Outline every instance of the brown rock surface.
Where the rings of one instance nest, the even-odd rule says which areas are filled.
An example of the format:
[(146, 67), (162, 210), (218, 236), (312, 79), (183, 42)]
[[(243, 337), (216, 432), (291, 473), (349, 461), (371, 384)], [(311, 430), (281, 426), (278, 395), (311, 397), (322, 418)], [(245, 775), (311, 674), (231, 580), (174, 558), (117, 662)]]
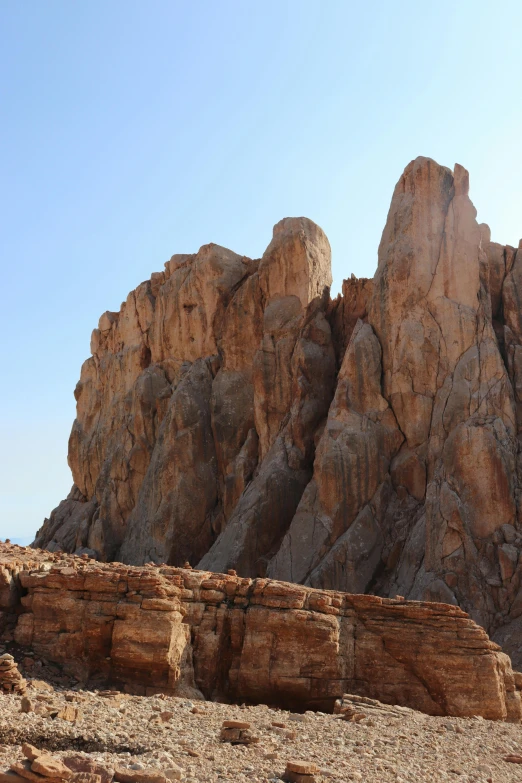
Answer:
[(66, 780), (72, 777), (73, 774), (69, 768), (65, 766), (61, 760), (49, 755), (43, 754), (45, 755), (39, 755), (31, 764), (31, 770), (34, 772), (49, 778), (57, 778), (62, 780)]
[(94, 761), (79, 754), (64, 756), (62, 760), (65, 766), (73, 772), (73, 780), (77, 780), (80, 775), (99, 778), (100, 783), (112, 783), (113, 777), (113, 771), (99, 764)]
[[(84, 365), (76, 391), (77, 417), (70, 439), (69, 459), (75, 483), (69, 498), (56, 509), (38, 534), (36, 542), (53, 550), (86, 551), (104, 560), (117, 559), (135, 563), (150, 561), (179, 564), (199, 561), (231, 519), (244, 530), (244, 537), (258, 536), (253, 552), (240, 553), (245, 570), (258, 571), (274, 553), (285, 532), (312, 471), (315, 431), (330, 403), (336, 371), (331, 331), (326, 315), (331, 280), (329, 243), (321, 229), (305, 218), (283, 220), (274, 228), (274, 237), (261, 261), (256, 263), (215, 245), (204, 246), (195, 256), (174, 256), (164, 270), (130, 294), (119, 313), (104, 313), (92, 340), (92, 356)], [(256, 512), (248, 516), (255, 500)]]
[(32, 762), (41, 755), (43, 755), (43, 751), (40, 750), (29, 743), (23, 743), (22, 748), (22, 752), (25, 758)]
[(488, 227), (477, 223), (466, 170), (456, 164), (454, 171), (419, 157), (407, 166), (395, 189), (378, 252), (378, 267), (373, 281), (348, 279), (338, 299), (329, 300), (330, 248), (323, 231), (305, 217), (281, 220), (261, 261), (252, 261), (213, 244), (202, 247), (196, 255), (173, 256), (164, 269), (130, 294), (118, 313), (105, 312), (92, 338), (92, 357), (85, 362), (77, 389), (77, 414), (68, 448), (75, 486), (37, 533), (36, 545), (136, 564), (152, 562), (180, 565), (186, 560), (205, 569), (294, 581), (321, 588), (439, 601), (462, 606), (522, 665), (522, 546), (520, 445), (522, 426), (522, 249), (492, 243)]
[(8, 654), (4, 654), (0, 656), (0, 688), (3, 692), (24, 694), (26, 689), (26, 682), (19, 670), (14, 658)]
[[(255, 579), (166, 566), (141, 568), (114, 564), (88, 563), (71, 555), (61, 560), (40, 550), (38, 569), (31, 560), (27, 571), (22, 567), (18, 575), (24, 603), (12, 609), (17, 619), (14, 641), (84, 682), (92, 675), (138, 694), (166, 693), (188, 697), (273, 704), (284, 707), (333, 710), (335, 702), (348, 693), (414, 708), (433, 715), (482, 716), (493, 719), (520, 722), (522, 714), (520, 696), (509, 659), (459, 607), (438, 603), (425, 603), (328, 591), (262, 578)], [(0, 562), (7, 568), (11, 563), (12, 549), (2, 544)], [(58, 716), (73, 704), (44, 711)]]

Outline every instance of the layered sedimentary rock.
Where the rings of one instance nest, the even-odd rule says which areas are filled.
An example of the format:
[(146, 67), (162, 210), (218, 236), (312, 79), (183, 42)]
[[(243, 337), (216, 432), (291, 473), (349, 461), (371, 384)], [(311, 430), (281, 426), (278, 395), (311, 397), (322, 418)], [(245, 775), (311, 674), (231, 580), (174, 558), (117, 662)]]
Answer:
[(14, 638), (21, 645), (32, 648), (39, 658), (59, 664), (84, 682), (92, 674), (137, 693), (163, 692), (222, 700), (261, 702), (299, 709), (314, 708), (332, 711), (335, 701), (347, 692), (418, 709), (430, 714), (462, 716), (480, 715), (491, 719), (521, 722), (522, 714), (518, 684), (521, 678), (513, 672), (509, 658), (459, 607), (328, 591), (262, 578), (255, 579), (165, 566), (136, 567), (102, 563), (38, 552), (38, 562), (23, 562), (23, 554), (0, 548), (3, 582), (13, 581), (10, 596), (19, 597), (1, 608), (16, 619)]
[(522, 663), (522, 591), (519, 442), (522, 419), (522, 250), (491, 243), (489, 228), (479, 223), (468, 195), (468, 173), (459, 165), (453, 171), (423, 157), (408, 164), (396, 187), (378, 253), (378, 268), (373, 280), (346, 279), (341, 296), (330, 300), (330, 248), (322, 230), (304, 218), (281, 221), (261, 261), (252, 261), (211, 244), (193, 256), (174, 256), (161, 272), (132, 292), (118, 313), (105, 313), (92, 337), (93, 356), (84, 364), (77, 391), (78, 410), (70, 441), (69, 458), (75, 484), (70, 495), (45, 522), (35, 543), (68, 552), (90, 550), (103, 560), (180, 565), (187, 560), (213, 572), (234, 568), (244, 577), (267, 576), (321, 588), (460, 604)]

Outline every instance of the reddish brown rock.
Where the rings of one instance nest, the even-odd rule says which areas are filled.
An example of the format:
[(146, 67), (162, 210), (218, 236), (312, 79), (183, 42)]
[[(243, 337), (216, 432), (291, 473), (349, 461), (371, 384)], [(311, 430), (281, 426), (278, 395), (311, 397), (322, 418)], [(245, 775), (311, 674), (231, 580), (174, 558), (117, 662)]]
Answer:
[(309, 762), (302, 762), (288, 761), (286, 767), (287, 771), (289, 771), (307, 775), (317, 774), (319, 770), (316, 764)]
[[(9, 771), (21, 776), (20, 777), (33, 783), (63, 783), (64, 779), (61, 775), (40, 774), (32, 770), (32, 763), (28, 760), (24, 760), (24, 761), (12, 764)], [(101, 777), (97, 781), (75, 781), (75, 783), (101, 783)], [(73, 781), (73, 775), (69, 780)]]
[(61, 760), (50, 755), (43, 754), (37, 757), (31, 764), (31, 771), (47, 778), (55, 778), (62, 780), (66, 780), (72, 777), (72, 772), (65, 766)]
[[(85, 681), (93, 674), (132, 692), (146, 694), (162, 692), (189, 697), (268, 703), (298, 710), (309, 708), (332, 711), (337, 700), (347, 693), (411, 707), (434, 715), (481, 716), (491, 719), (521, 721), (521, 701), (509, 659), (459, 607), (438, 603), (428, 603), (328, 591), (262, 578), (252, 580), (236, 576), (166, 566), (157, 568), (93, 563), (70, 557), (45, 569), (46, 552), (41, 551), (39, 567), (19, 570), (20, 586), (32, 599), (17, 620), (15, 641)], [(226, 739), (254, 741), (251, 737), (233, 734)], [(0, 561), (8, 565), (10, 550), (1, 553)], [(232, 732), (244, 730), (236, 725), (224, 727)]]
[(114, 776), (113, 770), (102, 765), (90, 758), (79, 754), (72, 754), (62, 759), (63, 763), (73, 772), (72, 780), (76, 781), (79, 775), (86, 775), (99, 777), (101, 783), (112, 783)]
[[(193, 255), (173, 256), (164, 268), (130, 294), (118, 313), (105, 312), (92, 336), (92, 357), (85, 362), (77, 389), (77, 414), (68, 449), (75, 485), (37, 534), (37, 545), (137, 564), (151, 562), (179, 565), (186, 561), (215, 572), (235, 570), (242, 576), (290, 580), (321, 588), (445, 602), (463, 607), (522, 664), (521, 462), (522, 408), (522, 249), (492, 243), (488, 226), (477, 223), (466, 170), (457, 164), (453, 171), (427, 158), (418, 158), (408, 165), (396, 186), (378, 252), (378, 267), (373, 281), (348, 279), (336, 300), (329, 299), (330, 247), (322, 230), (304, 217), (281, 220), (262, 259), (256, 262), (212, 244)], [(13, 577), (0, 575), (0, 593), (6, 602), (17, 600)]]
[(342, 294), (338, 295), (336, 299), (331, 302), (329, 312), (329, 319), (332, 326), (333, 337), (339, 364), (341, 363), (354, 328), (358, 320), (367, 321), (368, 309), (373, 289), (373, 280), (364, 278), (358, 279), (352, 274), (350, 278), (342, 282)]
[(315, 775), (319, 772), (319, 768), (314, 763), (308, 762), (302, 762), (290, 761), (287, 762), (285, 772), (283, 776), (283, 780), (289, 783), (315, 783), (316, 778)]
[(22, 676), (14, 659), (11, 655), (6, 653), (0, 656), (0, 689), (5, 693), (9, 693), (24, 694), (27, 686), (26, 680)]
[[(197, 562), (206, 554), (231, 517), (245, 529), (245, 537), (264, 531), (254, 552), (243, 555), (244, 567), (255, 571), (274, 554), (310, 477), (314, 450), (314, 433), (331, 400), (335, 371), (331, 329), (325, 316), (331, 279), (329, 243), (321, 229), (306, 218), (285, 219), (274, 228), (274, 237), (261, 261), (256, 263), (215, 245), (204, 246), (195, 256), (173, 257), (163, 273), (132, 291), (118, 313), (105, 313), (93, 334), (91, 358), (84, 364), (77, 390), (77, 418), (71, 435), (69, 460), (75, 483), (70, 497), (57, 508), (36, 538), (51, 550), (86, 551), (104, 560), (119, 559), (129, 562)], [(245, 520), (245, 510), (253, 501), (245, 497), (253, 478), (257, 487), (249, 490), (263, 500), (259, 514)]]
[(250, 724), (245, 722), (225, 720), (222, 725), (219, 737), (221, 742), (228, 742), (234, 745), (247, 745), (259, 743), (259, 738), (255, 737), (250, 730)]
[(34, 746), (29, 743), (22, 743), (22, 752), (25, 758), (26, 758), (32, 762), (39, 756), (44, 754), (44, 751), (39, 750)]
[(504, 761), (511, 763), (522, 764), (522, 755), (514, 754), (510, 754), (504, 757)]
[(61, 709), (58, 713), (56, 717), (62, 720), (69, 722), (74, 723), (82, 719), (82, 714), (80, 710), (72, 705), (68, 705)]
[(162, 770), (156, 769), (134, 770), (120, 767), (116, 767), (114, 775), (114, 779), (119, 783), (167, 783), (167, 778), (165, 774)]

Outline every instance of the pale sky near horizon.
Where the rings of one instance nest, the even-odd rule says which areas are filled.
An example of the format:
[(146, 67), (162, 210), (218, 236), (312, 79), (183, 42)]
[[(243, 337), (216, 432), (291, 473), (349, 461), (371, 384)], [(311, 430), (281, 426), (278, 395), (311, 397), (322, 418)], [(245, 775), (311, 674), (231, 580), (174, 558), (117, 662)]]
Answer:
[(102, 312), (117, 309), (130, 291), (175, 253), (194, 252), (210, 240), (252, 257), (259, 257), (271, 238), (272, 225), (284, 216), (306, 215), (324, 227), (333, 248), (334, 293), (345, 276), (371, 276), (393, 188), (407, 162), (421, 154), (452, 167), (456, 161), (470, 169), (471, 193), (480, 221), (489, 223), (495, 240), (516, 245), (522, 235), (522, 103), (522, 4), (514, 0), (498, 3), (465, 0), (429, 2), (351, 2), (347, 0), (185, 0), (88, 0), (0, 0), (0, 260), (4, 285), (0, 401), (0, 537), (30, 537), (69, 490), (72, 482), (66, 460), (68, 435), (74, 416), (74, 389), (83, 360), (88, 357), (90, 334)]

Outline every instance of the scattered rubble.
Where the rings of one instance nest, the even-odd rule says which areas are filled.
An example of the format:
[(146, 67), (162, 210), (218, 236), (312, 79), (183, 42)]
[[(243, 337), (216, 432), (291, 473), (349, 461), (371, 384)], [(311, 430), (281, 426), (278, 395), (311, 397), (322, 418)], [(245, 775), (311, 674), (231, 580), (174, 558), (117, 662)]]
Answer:
[[(28, 678), (28, 693), (35, 704), (47, 706), (45, 712), (20, 712), (22, 696), (10, 693), (0, 697), (0, 783), (171, 783), (279, 783), (283, 780), (304, 783), (461, 783), (520, 783), (522, 748), (522, 726), (477, 718), (441, 718), (345, 694), (340, 706), (367, 713), (360, 723), (342, 719), (342, 710), (330, 715), (309, 711), (301, 713), (265, 706), (243, 706), (206, 701), (201, 712), (193, 713), (193, 700), (168, 696), (135, 696), (115, 691), (110, 695), (86, 689), (57, 687), (47, 691), (36, 690)], [(223, 730), (250, 733), (258, 742), (236, 743), (221, 739)], [(70, 705), (81, 705), (82, 716), (73, 724), (57, 716)], [(168, 722), (153, 723), (150, 718), (165, 711), (173, 715)]]

